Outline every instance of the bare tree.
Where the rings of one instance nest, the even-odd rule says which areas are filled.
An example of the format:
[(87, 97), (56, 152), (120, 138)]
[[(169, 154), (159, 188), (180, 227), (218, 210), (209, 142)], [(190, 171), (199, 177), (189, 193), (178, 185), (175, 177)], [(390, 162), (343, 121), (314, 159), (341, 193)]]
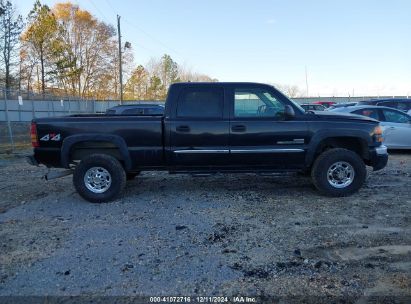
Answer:
[(18, 48), (19, 50), (19, 37), (21, 32), (23, 28), (23, 23), (22, 16), (17, 14), (16, 10), (13, 5), (10, 1), (6, 1), (0, 0), (0, 44), (2, 68), (4, 71), (4, 80), (5, 88), (8, 89), (11, 87), (11, 83), (13, 70), (19, 55)]
[(300, 97), (302, 97), (304, 94), (302, 90), (296, 85), (288, 85), (278, 84), (274, 84), (275, 87), (286, 95), (291, 98)]
[(47, 5), (42, 5), (39, 0), (37, 0), (35, 3), (33, 8), (29, 14), (28, 19), (29, 24), (22, 36), (23, 43), (29, 55), (32, 59), (32, 61), (36, 61), (40, 63), (41, 81), (41, 90), (43, 95), (45, 94), (46, 82), (46, 66), (48, 57), (51, 52), (51, 46), (57, 30), (57, 24), (54, 16)]

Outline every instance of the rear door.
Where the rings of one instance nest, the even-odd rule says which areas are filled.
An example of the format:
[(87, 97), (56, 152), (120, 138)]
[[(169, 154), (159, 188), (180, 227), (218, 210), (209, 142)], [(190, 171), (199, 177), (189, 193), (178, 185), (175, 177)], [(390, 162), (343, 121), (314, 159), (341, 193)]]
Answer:
[(230, 125), (230, 161), (233, 167), (249, 167), (255, 169), (263, 169), (299, 168), (303, 167), (308, 139), (308, 132), (306, 122), (298, 119), (292, 120), (285, 120), (284, 110), (285, 104), (280, 95), (270, 88), (248, 87), (232, 87), (230, 93), (231, 106)]
[(411, 147), (411, 125), (410, 116), (400, 112), (386, 109), (381, 109), (382, 115), (382, 119), (381, 124), (384, 130), (384, 142), (388, 147), (393, 148), (402, 148)]
[(166, 121), (166, 128), (169, 132), (170, 144), (169, 163), (177, 170), (186, 167), (196, 167), (200, 169), (207, 169), (207, 167), (222, 167), (226, 165), (229, 152), (228, 142), (229, 126), (228, 114), (226, 110), (225, 101), (225, 92), (223, 86), (214, 85), (210, 86), (201, 85), (203, 86), (184, 87), (178, 95), (174, 118)]

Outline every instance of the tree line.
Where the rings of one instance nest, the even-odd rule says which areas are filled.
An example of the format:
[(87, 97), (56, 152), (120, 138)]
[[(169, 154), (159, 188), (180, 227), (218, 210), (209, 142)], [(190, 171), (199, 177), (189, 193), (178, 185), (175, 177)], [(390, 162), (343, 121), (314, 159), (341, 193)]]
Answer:
[[(115, 28), (111, 25), (99, 20), (89, 12), (70, 2), (58, 3), (51, 8), (37, 0), (26, 18), (22, 17), (11, 2), (7, 0), (0, 0), (0, 86), (9, 89), (25, 90), (45, 94), (78, 96), (82, 98), (115, 99), (119, 98), (119, 54), (117, 36)], [(218, 81), (206, 75), (194, 72), (189, 68), (180, 65), (172, 59), (170, 55), (165, 54), (160, 58), (153, 58), (144, 65), (135, 65), (131, 44), (127, 41), (122, 48), (122, 54), (123, 76), (125, 80), (123, 89), (124, 99), (164, 99), (169, 85), (176, 82), (185, 81)]]

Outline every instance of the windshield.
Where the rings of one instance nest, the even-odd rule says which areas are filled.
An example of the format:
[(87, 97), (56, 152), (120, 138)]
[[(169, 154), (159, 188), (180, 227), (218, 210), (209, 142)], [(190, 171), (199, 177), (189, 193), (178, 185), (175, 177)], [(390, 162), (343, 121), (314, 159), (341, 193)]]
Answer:
[(306, 113), (306, 110), (302, 107), (301, 106), (299, 103), (293, 100), (281, 92), (281, 91), (274, 87), (274, 89), (276, 89), (282, 96), (288, 100), (297, 108), (302, 112), (300, 113)]
[(305, 110), (304, 109), (298, 102), (297, 102), (289, 98), (288, 98), (293, 104), (294, 105), (303, 112), (307, 111)]

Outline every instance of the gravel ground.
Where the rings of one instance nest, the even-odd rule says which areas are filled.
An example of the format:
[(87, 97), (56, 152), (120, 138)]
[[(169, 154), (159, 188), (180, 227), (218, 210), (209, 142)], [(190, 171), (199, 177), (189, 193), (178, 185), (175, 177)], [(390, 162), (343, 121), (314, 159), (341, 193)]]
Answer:
[(151, 172), (145, 172), (129, 183), (124, 194), (115, 202), (104, 204), (93, 204), (83, 201), (73, 188), (70, 176), (48, 182), (40, 179), (47, 169), (32, 167), (19, 158), (0, 159), (0, 295), (75, 295), (108, 296), (116, 295), (175, 296), (194, 296), (235, 295), (268, 297), (313, 296), (328, 296), (360, 299), (371, 295), (390, 300), (394, 296), (411, 297), (411, 153), (398, 152), (391, 155), (388, 167), (378, 172), (370, 172), (366, 185), (356, 194), (348, 198), (325, 198), (316, 192), (309, 179), (299, 176), (256, 176), (251, 174), (198, 177)]

